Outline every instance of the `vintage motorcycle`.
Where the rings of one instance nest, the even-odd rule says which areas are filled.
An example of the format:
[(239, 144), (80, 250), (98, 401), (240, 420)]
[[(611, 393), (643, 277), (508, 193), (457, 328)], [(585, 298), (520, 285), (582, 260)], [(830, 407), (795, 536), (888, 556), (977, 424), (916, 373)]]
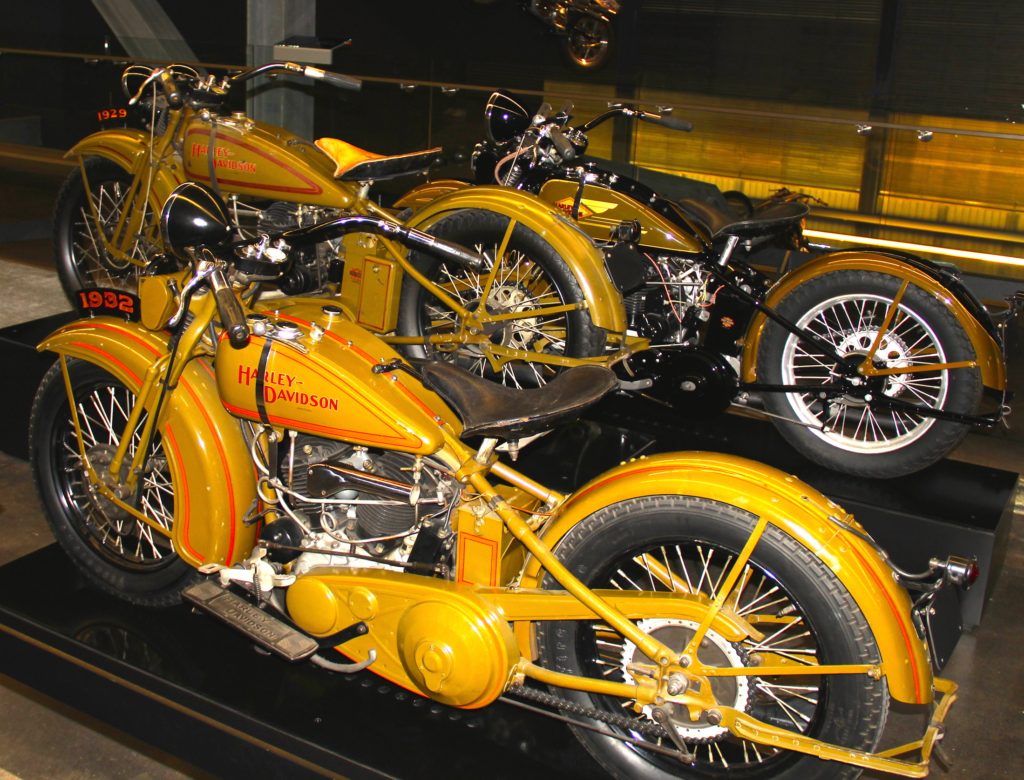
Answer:
[[(626, 299), (628, 334), (650, 340), (651, 348), (622, 362), (633, 387), (683, 413), (705, 416), (737, 404), (770, 416), (781, 434), (801, 453), (833, 469), (873, 477), (893, 477), (920, 470), (947, 455), (973, 425), (991, 426), (1009, 410), (1002, 334), (987, 312), (953, 272), (903, 252), (856, 249), (803, 254), (802, 226), (809, 207), (798, 198), (779, 196), (753, 206), (738, 193), (724, 194), (710, 185), (647, 171), (640, 182), (614, 163), (582, 159), (590, 130), (612, 117), (624, 117), (685, 131), (691, 127), (685, 120), (619, 105), (573, 128), (568, 109), (555, 113), (547, 105), (534, 115), (506, 94), (493, 93), (485, 109), (487, 139), (476, 147), (473, 162), (477, 183), (496, 183), (536, 194), (574, 219), (598, 244), (626, 240), (641, 252), (621, 255), (609, 269)], [(471, 185), (465, 181), (439, 180), (415, 188), (396, 204), (417, 209)], [(758, 253), (780, 244), (808, 261), (783, 274), (758, 269)]]
[[(385, 157), (329, 137), (312, 142), (227, 109), (231, 90), (254, 77), (282, 73), (355, 89), (360, 82), (346, 76), (292, 63), (272, 63), (227, 77), (203, 76), (188, 66), (128, 67), (121, 78), (128, 101), (145, 107), (146, 129), (121, 128), (100, 130), (79, 142), (67, 153), (80, 163), (62, 187), (55, 211), (55, 263), (66, 293), (74, 301), (84, 287), (100, 285), (135, 290), (143, 269), (160, 270), (155, 260), (163, 248), (155, 216), (174, 187), (186, 180), (209, 184), (227, 200), (234, 222), (244, 236), (279, 231), (345, 214), (368, 215), (432, 232), (439, 230), (485, 248), (488, 266), (460, 267), (460, 289), (416, 270), (417, 260), (385, 235), (351, 235), (299, 250), (274, 285), (288, 295), (328, 290), (361, 325), (383, 334), (394, 331), (401, 307), (408, 307), (409, 291), (422, 283), (467, 325), (457, 334), (443, 330), (426, 338), (441, 351), (468, 350), (491, 374), (525, 374), (535, 383), (555, 372), (567, 357), (597, 357), (626, 329), (621, 297), (608, 279), (602, 257), (578, 229), (535, 196), (497, 187), (454, 193), (405, 221), (375, 204), (368, 188), (373, 181), (426, 171), (442, 150), (434, 149)], [(420, 334), (393, 339), (397, 343), (423, 342)]]
[(572, 64), (585, 70), (594, 70), (604, 65), (610, 54), (614, 39), (611, 21), (621, 8), (618, 0), (529, 0), (521, 3), (526, 10), (546, 23), (562, 37), (565, 54)]
[[(578, 412), (617, 384), (610, 369), (593, 365), (573, 367), (538, 389), (515, 391), (442, 362), (410, 363), (324, 298), (284, 298), (253, 307), (250, 294), (257, 281), (287, 272), (293, 248), (348, 233), (374, 233), (445, 256), (474, 260), (473, 252), (381, 217), (357, 214), (234, 245), (227, 207), (209, 188), (186, 182), (173, 192), (160, 218), (165, 245), (188, 265), (179, 272), (143, 277), (139, 297), (114, 289), (90, 289), (80, 301), (89, 315), (60, 328), (39, 345), (59, 357), (40, 385), (31, 411), (31, 462), (48, 518), (61, 545), (93, 585), (138, 605), (161, 606), (187, 600), (223, 619), (275, 654), (345, 672), (367, 669), (415, 693), (458, 708), (480, 708), (503, 696), (524, 699), (568, 720), (579, 739), (608, 771), (619, 777), (846, 778), (866, 768), (924, 777), (957, 686), (933, 675), (925, 636), (935, 596), (944, 584), (970, 582), (977, 566), (961, 559), (935, 560), (924, 576), (897, 571), (850, 514), (793, 477), (742, 458), (705, 453), (671, 453), (624, 462), (568, 495), (549, 489), (496, 457), (498, 441), (515, 442)], [(900, 748), (874, 753), (890, 698), (930, 711), (923, 738)]]
[[(601, 67), (608, 61), (614, 41), (612, 21), (621, 8), (618, 0), (519, 0), (523, 10), (538, 18), (561, 38), (564, 54), (570, 64), (584, 70), (595, 70)], [(480, 5), (492, 5), (496, 0), (473, 0)]]

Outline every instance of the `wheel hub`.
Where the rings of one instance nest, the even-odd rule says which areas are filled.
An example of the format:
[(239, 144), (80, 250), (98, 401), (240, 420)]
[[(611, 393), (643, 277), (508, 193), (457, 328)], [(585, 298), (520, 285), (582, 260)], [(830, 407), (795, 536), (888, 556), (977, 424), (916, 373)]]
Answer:
[[(897, 397), (905, 390), (908, 374), (895, 374), (880, 376), (861, 376), (859, 369), (878, 335), (877, 330), (859, 330), (848, 333), (836, 346), (836, 350), (843, 358), (834, 375), (844, 382), (844, 400), (851, 405), (863, 405), (871, 400), (867, 396), (877, 398), (882, 396)], [(910, 350), (904, 342), (890, 333), (883, 336), (872, 361), (874, 368), (879, 369), (901, 368), (911, 365)]]
[[(526, 318), (510, 321), (486, 323), (484, 330), (493, 344), (499, 344), (511, 349), (528, 350), (539, 322), (537, 318)], [(493, 315), (527, 311), (531, 308), (528, 293), (517, 285), (497, 285), (492, 289), (487, 302), (487, 311)]]
[[(702, 743), (716, 740), (727, 734), (728, 730), (709, 721), (706, 712), (695, 721), (691, 719), (686, 707), (671, 702), (669, 706), (671, 721), (678, 733), (685, 741)], [(736, 668), (747, 666), (744, 655), (740, 649), (712, 630), (708, 630), (700, 644), (697, 655), (700, 661), (706, 666)], [(677, 619), (646, 619), (638, 622), (638, 627), (667, 646), (681, 650), (690, 642), (699, 626), (696, 622)], [(750, 704), (750, 685), (747, 677), (716, 677), (710, 679), (712, 693), (717, 703), (745, 712)], [(622, 670), (628, 680), (631, 676), (628, 667), (632, 664), (650, 665), (651, 660), (630, 641), (625, 640), (622, 652)], [(644, 715), (653, 720), (648, 704), (644, 709)]]
[[(103, 478), (109, 474), (108, 469), (114, 457), (116, 450), (114, 446), (104, 444), (91, 447), (86, 452), (89, 462), (92, 466), (95, 474), (100, 478), (107, 487), (123, 500), (127, 498), (127, 488), (123, 485), (114, 483), (109, 479)], [(91, 505), (102, 515), (113, 520), (127, 519), (128, 514), (100, 492), (97, 485), (91, 482), (86, 473), (87, 494)]]

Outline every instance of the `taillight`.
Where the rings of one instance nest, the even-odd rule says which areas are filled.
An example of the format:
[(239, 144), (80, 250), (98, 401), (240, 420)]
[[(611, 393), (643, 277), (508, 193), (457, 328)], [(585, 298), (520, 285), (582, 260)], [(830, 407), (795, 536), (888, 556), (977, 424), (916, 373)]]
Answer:
[(943, 576), (946, 580), (957, 586), (967, 589), (977, 580), (980, 570), (976, 558), (967, 558), (951, 555), (945, 561), (935, 558), (930, 560), (929, 567), (932, 571)]

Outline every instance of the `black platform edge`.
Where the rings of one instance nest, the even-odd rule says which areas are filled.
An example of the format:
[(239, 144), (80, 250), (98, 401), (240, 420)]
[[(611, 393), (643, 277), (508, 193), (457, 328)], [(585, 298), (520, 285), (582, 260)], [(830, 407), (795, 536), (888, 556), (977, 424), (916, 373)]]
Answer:
[(132, 606), (87, 587), (58, 545), (51, 545), (0, 568), (0, 654), (5, 674), (218, 777), (300, 778), (313, 777), (450, 779), (454, 777), (557, 777), (571, 780), (599, 777), (603, 774), (563, 724), (501, 702), (473, 711), (453, 709), (410, 693), (368, 672), (337, 675), (306, 662), (293, 664), (257, 651), (245, 638), (213, 619), (183, 606), (157, 610)]
[(20, 682), (193, 765), (222, 777), (250, 776), (280, 778), (326, 777), (377, 778), (393, 777), (327, 752), (312, 744), (271, 728), (260, 720), (218, 704), (90, 648), (78, 644), (20, 616), (0, 609), (0, 653), (5, 658), (4, 672)]

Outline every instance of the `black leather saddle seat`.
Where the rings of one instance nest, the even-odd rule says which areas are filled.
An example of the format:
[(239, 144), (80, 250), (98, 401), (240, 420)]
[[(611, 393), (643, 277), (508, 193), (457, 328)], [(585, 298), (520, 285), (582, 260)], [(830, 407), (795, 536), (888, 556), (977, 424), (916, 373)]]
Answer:
[(719, 209), (707, 203), (692, 199), (683, 199), (675, 202), (686, 215), (704, 227), (713, 239), (726, 235), (733, 235), (743, 238), (755, 238), (774, 234), (784, 227), (797, 223), (807, 215), (809, 208), (806, 204), (798, 201), (776, 202), (769, 201), (758, 206), (750, 216), (739, 218), (734, 214)]
[(568, 368), (542, 387), (527, 389), (511, 388), (483, 378), (449, 363), (416, 361), (416, 370), (423, 378), (425, 386), (442, 397), (458, 415), (463, 424), (462, 439), (477, 436), (505, 439), (516, 439), (549, 429), (560, 420), (577, 415), (615, 388), (618, 382), (613, 371), (603, 366), (583, 365)]
[(339, 139), (329, 138), (316, 139), (315, 145), (335, 163), (335, 178), (345, 181), (381, 180), (426, 171), (438, 158), (442, 151), (441, 147), (402, 154), (386, 156), (367, 151)]

